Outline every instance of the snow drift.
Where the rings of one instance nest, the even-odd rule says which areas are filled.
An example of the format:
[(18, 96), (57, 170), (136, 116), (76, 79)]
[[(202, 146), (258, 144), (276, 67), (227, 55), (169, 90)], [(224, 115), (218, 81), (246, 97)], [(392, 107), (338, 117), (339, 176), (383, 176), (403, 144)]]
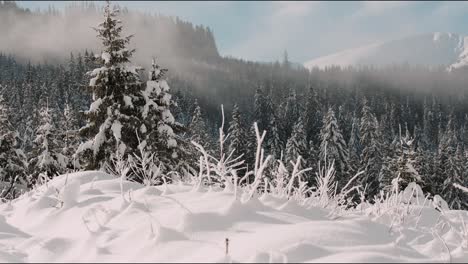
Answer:
[(373, 205), (365, 204), (338, 214), (328, 207), (321, 206), (313, 197), (300, 201), (269, 193), (264, 193), (247, 201), (235, 197), (233, 190), (216, 187), (209, 188), (181, 183), (164, 186), (146, 186), (127, 181), (121, 184), (120, 179), (102, 172), (89, 171), (62, 175), (8, 203), (0, 205), (0, 261), (5, 262), (235, 262), (419, 262), (439, 261), (468, 262), (468, 234), (465, 223), (468, 219), (468, 213), (464, 211), (450, 211), (424, 197), (416, 185), (411, 184), (405, 191)]

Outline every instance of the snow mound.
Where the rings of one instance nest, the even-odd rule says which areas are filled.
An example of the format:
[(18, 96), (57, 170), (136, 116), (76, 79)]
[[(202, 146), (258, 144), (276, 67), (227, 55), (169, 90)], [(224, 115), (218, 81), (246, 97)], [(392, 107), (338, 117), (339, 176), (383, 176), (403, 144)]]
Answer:
[[(253, 262), (421, 262), (445, 261), (468, 262), (467, 236), (463, 234), (464, 224), (468, 222), (468, 212), (445, 210), (439, 212), (431, 202), (426, 205), (415, 205), (409, 209), (388, 213), (392, 210), (373, 210), (373, 205), (331, 218), (331, 209), (310, 206), (305, 200), (300, 202), (271, 194), (255, 195), (248, 201), (248, 190), (238, 187), (236, 198), (233, 192), (214, 187), (204, 191), (193, 191), (194, 187), (190, 185), (178, 184), (162, 186), (147, 186), (123, 180), (123, 194), (120, 185), (120, 179), (102, 172), (91, 171), (62, 175), (11, 202), (0, 205), (0, 261), (5, 262), (206, 262), (210, 263)], [(412, 186), (418, 194), (417, 199), (405, 193), (406, 202), (420, 203), (418, 186)], [(446, 221), (449, 225), (441, 226), (440, 221)], [(405, 217), (404, 221), (397, 221), (400, 217)]]

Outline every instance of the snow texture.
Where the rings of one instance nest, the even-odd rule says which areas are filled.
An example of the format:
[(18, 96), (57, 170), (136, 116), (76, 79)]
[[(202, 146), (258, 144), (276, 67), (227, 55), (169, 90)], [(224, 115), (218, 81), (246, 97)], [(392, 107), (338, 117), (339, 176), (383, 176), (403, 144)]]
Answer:
[[(194, 192), (194, 187), (183, 183), (164, 186), (146, 186), (123, 180), (121, 193), (120, 179), (102, 172), (89, 171), (62, 175), (9, 203), (0, 205), (0, 262), (7, 262), (332, 262), (468, 262), (466, 239), (459, 231), (468, 219), (468, 213), (463, 211), (436, 210), (430, 203), (417, 205), (414, 215), (408, 215), (399, 230), (387, 213), (379, 217), (369, 217), (371, 205), (333, 219), (329, 217), (330, 209), (318, 207), (307, 201), (301, 204), (281, 196), (266, 194), (245, 202), (236, 199), (232, 190), (227, 189), (198, 187)], [(451, 228), (436, 228), (440, 219), (451, 220)]]
[(335, 53), (310, 60), (304, 63), (304, 66), (309, 69), (317, 67), (321, 69), (332, 66), (338, 66), (343, 67), (363, 65), (383, 66), (387, 65), (408, 63), (412, 65), (424, 65), (437, 67), (441, 65), (447, 66), (447, 70), (451, 70), (468, 65), (468, 38), (463, 36), (452, 33), (435, 32), (427, 34), (414, 35), (399, 39), (376, 43), (346, 50)]

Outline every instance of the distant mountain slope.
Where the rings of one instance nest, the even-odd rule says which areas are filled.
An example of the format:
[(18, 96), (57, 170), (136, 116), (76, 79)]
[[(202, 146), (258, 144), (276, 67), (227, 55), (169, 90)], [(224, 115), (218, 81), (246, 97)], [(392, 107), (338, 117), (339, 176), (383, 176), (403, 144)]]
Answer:
[[(45, 61), (50, 62), (61, 61), (68, 59), (71, 52), (77, 53), (86, 49), (99, 52), (101, 45), (92, 27), (96, 27), (102, 20), (101, 10), (96, 4), (84, 2), (71, 3), (61, 12), (52, 10), (40, 12), (22, 8), (14, 2), (0, 1), (0, 52), (14, 55), (23, 60), (41, 63)], [(160, 15), (153, 15), (136, 11), (130, 11), (122, 7), (120, 17), (124, 23), (123, 35), (135, 35), (130, 44), (130, 48), (136, 48), (134, 63), (149, 65), (153, 56), (166, 64), (180, 59), (192, 61), (212, 62), (220, 58), (214, 38), (213, 32), (207, 27), (190, 23), (175, 17)]]
[[(464, 61), (468, 61), (468, 51), (465, 50), (465, 46), (468, 46), (468, 39), (457, 34), (436, 32), (435, 33), (416, 35), (396, 40), (378, 43), (357, 48), (347, 50), (326, 56), (317, 58), (304, 63), (305, 67), (310, 69), (315, 67), (322, 68), (333, 65), (337, 66), (366, 65), (382, 66), (392, 64), (399, 64), (408, 63), (414, 65), (438, 66), (443, 65), (450, 68), (464, 66)], [(461, 59), (466, 57), (466, 60)]]

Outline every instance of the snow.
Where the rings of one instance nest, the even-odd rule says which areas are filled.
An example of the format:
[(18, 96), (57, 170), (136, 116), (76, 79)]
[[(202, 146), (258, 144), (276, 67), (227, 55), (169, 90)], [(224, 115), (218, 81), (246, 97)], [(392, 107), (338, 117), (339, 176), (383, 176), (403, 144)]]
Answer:
[(374, 44), (368, 45), (359, 48), (349, 49), (333, 54), (317, 58), (304, 63), (304, 66), (309, 69), (316, 67), (322, 69), (331, 66), (337, 66), (344, 67), (351, 66), (357, 64), (363, 58), (367, 58), (372, 56), (377, 53), (378, 53), (378, 49), (380, 45), (378, 42)]
[(123, 98), (126, 108), (127, 107), (133, 108), (134, 107), (132, 102), (132, 98), (130, 96), (124, 95)]
[(105, 64), (109, 64), (110, 63), (111, 55), (109, 53), (105, 52), (103, 52), (101, 56), (101, 57)]
[(176, 121), (175, 120), (169, 109), (165, 109), (162, 113), (162, 120), (167, 123), (172, 124)]
[(449, 70), (463, 66), (468, 63), (468, 49), (466, 48), (468, 41), (465, 37), (457, 34), (440, 32), (426, 34), (412, 35), (399, 39), (384, 41), (354, 48), (348, 49), (313, 59), (304, 63), (304, 66), (310, 70), (316, 67), (323, 69), (332, 66), (338, 66), (342, 67), (364, 65), (371, 66), (387, 66), (387, 65), (408, 63), (412, 65), (440, 66), (441, 65), (447, 66)]
[[(333, 220), (328, 216), (332, 209), (317, 207), (311, 198), (300, 204), (293, 199), (265, 193), (259, 198), (241, 202), (230, 189), (198, 187), (182, 183), (163, 186), (147, 186), (124, 180), (121, 191), (119, 178), (98, 171), (86, 171), (58, 176), (46, 184), (21, 196), (12, 202), (0, 205), (0, 261), (7, 262), (267, 262), (468, 262), (468, 250), (463, 247), (465, 238), (460, 233), (462, 222), (468, 222), (468, 213), (461, 211), (437, 211), (430, 203), (406, 208), (393, 215), (384, 214), (380, 217), (370, 217), (375, 206), (369, 205), (366, 209), (351, 211)], [(398, 229), (392, 217), (404, 215), (407, 210), (415, 210), (414, 214), (408, 214)], [(436, 224), (441, 220), (449, 221), (453, 228), (441, 228)], [(238, 189), (245, 194), (251, 190)], [(229, 241), (226, 256), (226, 237)], [(417, 217), (422, 216), (418, 224)]]
[(112, 125), (111, 128), (111, 129), (116, 140), (118, 143), (121, 139), (121, 130), (123, 126), (122, 125), (119, 120), (115, 120)]
[(166, 124), (162, 124), (158, 126), (158, 131), (160, 134), (164, 134), (169, 136), (170, 137), (174, 137), (175, 135), (172, 128), (168, 125)]
[(100, 78), (100, 75), (104, 72), (108, 70), (108, 68), (106, 67), (101, 67), (93, 70), (90, 74), (90, 75), (94, 77), (90, 79), (89, 87), (90, 86), (92, 87), (96, 85), (96, 81)]
[(468, 65), (468, 37), (465, 37), (460, 39), (459, 47), (458, 48), (461, 52), (458, 58), (458, 60), (447, 68), (450, 71), (460, 68), (464, 67), (464, 66)]
[[(94, 138), (92, 143), (92, 147), (94, 156), (96, 156), (98, 153), (102, 144), (103, 144), (106, 138), (105, 134), (108, 127), (111, 126), (111, 119), (109, 118), (107, 118), (104, 123), (100, 126), (99, 131)], [(109, 108), (106, 110), (109, 111)], [(115, 136), (115, 132), (113, 131), (114, 132), (114, 136)], [(109, 114), (106, 116), (110, 116)]]
[(142, 68), (138, 66), (133, 66), (134, 65), (130, 66), (125, 66), (124, 69), (125, 72), (129, 72), (133, 74), (138, 75), (138, 70), (139, 72)]
[(167, 140), (167, 147), (170, 148), (175, 148), (177, 145), (177, 141), (175, 139), (171, 138)]
[(96, 112), (99, 108), (102, 103), (102, 100), (103, 99), (99, 98), (97, 99), (91, 103), (90, 107), (89, 112)]

